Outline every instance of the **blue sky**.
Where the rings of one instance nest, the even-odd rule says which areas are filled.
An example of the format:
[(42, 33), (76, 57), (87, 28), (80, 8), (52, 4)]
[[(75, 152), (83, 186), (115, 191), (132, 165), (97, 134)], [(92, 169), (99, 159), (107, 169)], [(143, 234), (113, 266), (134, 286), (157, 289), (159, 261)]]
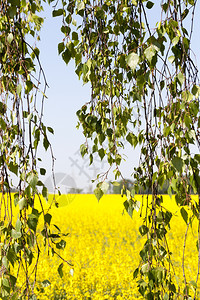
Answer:
[[(61, 56), (58, 56), (57, 45), (61, 42), (63, 37), (60, 32), (61, 22), (61, 18), (52, 18), (51, 11), (47, 5), (45, 5), (45, 22), (41, 34), (41, 40), (38, 45), (40, 52), (40, 59), (47, 78), (48, 83), (50, 88), (46, 92), (48, 98), (45, 102), (44, 111), (44, 125), (53, 127), (55, 134), (50, 137), (56, 159), (55, 168), (55, 172), (65, 173), (71, 176), (75, 179), (77, 187), (88, 188), (97, 173), (107, 170), (106, 165), (98, 160), (89, 168), (87, 159), (83, 160), (78, 152), (80, 146), (85, 140), (81, 128), (77, 131), (76, 127), (77, 123), (76, 111), (86, 102), (90, 99), (90, 86), (82, 84), (75, 73), (74, 64), (72, 60), (67, 67)], [(123, 166), (124, 177), (129, 177), (133, 170), (133, 166), (137, 163), (138, 159), (132, 152), (131, 148), (127, 144), (127, 148), (125, 152), (129, 151), (129, 163)], [(43, 166), (47, 169), (47, 178), (51, 172), (51, 162), (49, 154), (41, 150), (40, 155), (43, 160)], [(113, 177), (111, 173), (111, 178)]]
[[(46, 75), (49, 86), (47, 93), (48, 98), (46, 101), (44, 108), (44, 123), (48, 126), (53, 127), (55, 133), (54, 136), (50, 136), (54, 152), (54, 156), (56, 157), (55, 168), (55, 173), (64, 173), (71, 176), (75, 179), (76, 186), (84, 188), (88, 187), (97, 170), (88, 168), (88, 162), (82, 159), (79, 153), (79, 146), (86, 141), (80, 128), (78, 131), (76, 128), (77, 122), (76, 111), (86, 102), (90, 99), (90, 86), (88, 85), (83, 86), (82, 82), (78, 80), (78, 78), (74, 71), (74, 63), (72, 60), (67, 67), (61, 56), (58, 56), (57, 45), (61, 42), (63, 37), (60, 32), (61, 22), (61, 18), (52, 18), (51, 13), (51, 9), (45, 4), (45, 22), (41, 34), (41, 40), (38, 45), (40, 49), (40, 59)], [(41, 151), (40, 155), (43, 160), (43, 164), (47, 171), (47, 178), (51, 172), (51, 159), (49, 153)], [(102, 164), (98, 161), (99, 172)]]
[[(50, 137), (56, 159), (55, 168), (55, 172), (60, 172), (72, 176), (75, 180), (77, 186), (84, 188), (90, 186), (89, 179), (94, 177), (95, 173), (106, 169), (106, 165), (97, 160), (93, 167), (88, 168), (88, 161), (83, 161), (78, 152), (80, 144), (84, 143), (84, 137), (80, 128), (78, 131), (76, 128), (77, 123), (76, 112), (82, 105), (90, 99), (90, 85), (83, 86), (81, 81), (79, 81), (77, 76), (74, 71), (74, 63), (71, 61), (67, 67), (58, 53), (57, 48), (58, 43), (62, 41), (63, 36), (60, 32), (61, 22), (61, 18), (52, 18), (51, 14), (51, 10), (48, 5), (44, 5), (44, 10), (45, 22), (41, 34), (41, 40), (38, 45), (40, 52), (40, 59), (46, 75), (49, 86), (47, 93), (48, 98), (45, 102), (44, 113), (44, 123), (48, 126), (54, 127), (55, 135)], [(133, 167), (137, 164), (139, 157), (139, 153), (134, 151), (127, 145), (125, 152), (128, 156), (127, 162), (123, 164), (122, 168), (124, 173), (124, 176), (128, 178), (133, 171)], [(197, 61), (199, 61), (199, 42), (200, 38), (199, 34), (200, 22), (197, 13), (200, 9), (199, 2), (196, 12), (192, 44), (197, 56)], [(45, 153), (41, 150), (40, 155), (43, 160), (43, 165), (47, 170), (47, 178), (51, 171), (51, 163), (49, 154)], [(154, 11), (153, 16), (158, 12), (156, 6)], [(152, 24), (157, 20), (152, 17)]]

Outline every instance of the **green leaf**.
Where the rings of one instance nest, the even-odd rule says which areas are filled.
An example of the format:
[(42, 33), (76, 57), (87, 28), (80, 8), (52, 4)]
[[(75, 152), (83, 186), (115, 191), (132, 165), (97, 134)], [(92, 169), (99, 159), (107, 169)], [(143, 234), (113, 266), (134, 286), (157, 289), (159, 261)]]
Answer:
[(30, 123), (33, 117), (33, 113), (30, 113), (27, 117), (28, 122)]
[(197, 161), (200, 165), (200, 154), (195, 154), (194, 157), (195, 161), (196, 159)]
[(45, 136), (43, 140), (43, 145), (46, 151), (47, 151), (48, 148), (50, 144), (47, 138)]
[[(130, 190), (126, 190), (126, 194), (128, 202), (129, 202), (129, 201), (131, 198), (131, 194)], [(130, 203), (132, 204), (132, 200)]]
[(163, 133), (166, 138), (169, 134), (171, 130), (171, 127), (170, 126), (166, 126), (166, 124), (163, 130)]
[(48, 202), (48, 191), (46, 187), (44, 186), (43, 186), (42, 191), (42, 195)]
[(33, 208), (32, 211), (32, 213), (28, 215), (28, 218), (27, 223), (30, 229), (32, 229), (35, 233), (36, 231), (36, 230), (38, 222), (38, 217), (39, 219), (40, 214), (37, 209)]
[(42, 168), (40, 168), (40, 174), (44, 176), (46, 173), (46, 169)]
[(90, 161), (89, 165), (91, 165), (93, 162), (93, 155), (91, 153), (89, 157)]
[(180, 211), (181, 213), (181, 215), (186, 224), (187, 224), (188, 220), (188, 214), (184, 207), (181, 207)]
[(100, 156), (101, 160), (104, 158), (105, 154), (105, 150), (102, 148), (98, 150), (99, 158)]
[(190, 128), (190, 124), (192, 124), (192, 120), (189, 115), (185, 115), (184, 118), (185, 125), (189, 128)]
[(64, 51), (65, 47), (64, 42), (62, 42), (58, 44), (58, 52), (59, 54)]
[(154, 3), (150, 1), (148, 1), (146, 5), (147, 8), (150, 9), (154, 6)]
[(193, 143), (193, 145), (196, 138), (196, 135), (194, 130), (188, 130), (188, 132), (186, 132), (186, 137), (189, 137), (190, 140), (191, 138), (190, 143)]
[(19, 219), (16, 221), (16, 225), (15, 228), (17, 232), (20, 232), (21, 230), (21, 224), (22, 224), (20, 220)]
[(22, 7), (25, 7), (26, 5), (26, 0), (21, 0), (20, 3)]
[(189, 13), (189, 9), (186, 8), (182, 13), (181, 15), (181, 19), (184, 20), (188, 14)]
[(167, 291), (164, 296), (163, 300), (169, 300), (169, 295), (168, 297)]
[(44, 215), (44, 219), (47, 224), (48, 222), (48, 225), (50, 225), (52, 217), (53, 216), (48, 213)]
[(174, 166), (177, 170), (177, 171), (181, 172), (183, 165), (183, 160), (179, 157), (174, 157), (172, 160), (173, 167)]
[(56, 243), (56, 248), (59, 249), (64, 249), (66, 246), (66, 241), (64, 240), (59, 241), (61, 242)]
[(193, 94), (191, 93), (187, 90), (182, 92), (182, 97), (184, 101), (189, 102), (193, 100)]
[(60, 235), (59, 234), (55, 234), (53, 233), (48, 236), (51, 238), (56, 239), (60, 238)]
[(135, 201), (133, 204), (133, 206), (136, 212), (138, 212), (140, 208), (140, 201)]
[(104, 181), (101, 185), (101, 187), (100, 187), (104, 195), (105, 194), (106, 194), (109, 187), (109, 183), (105, 182)]
[(135, 192), (135, 187), (131, 189), (131, 197), (134, 198), (136, 191)]
[(21, 210), (25, 207), (26, 203), (26, 199), (23, 197), (18, 201), (19, 209)]
[(194, 288), (195, 286), (195, 290), (197, 287), (197, 283), (193, 280), (189, 282)]
[(132, 219), (132, 217), (134, 209), (132, 205), (130, 205), (129, 201), (126, 200), (123, 204), (127, 212)]
[(137, 145), (138, 143), (138, 140), (135, 134), (129, 132), (127, 136), (126, 135), (126, 139), (133, 147), (134, 145), (134, 149)]
[(54, 132), (53, 128), (49, 127), (47, 127), (47, 129), (50, 133), (54, 134)]
[(3, 118), (0, 118), (0, 128), (3, 130), (5, 130), (7, 126), (5, 120), (4, 122)]
[(181, 87), (183, 85), (185, 78), (185, 77), (182, 72), (179, 72), (178, 76), (178, 80), (179, 80)]
[[(67, 36), (70, 34), (71, 30), (69, 26), (62, 26), (61, 28), (61, 32), (65, 34)], [(61, 50), (64, 51), (64, 50), (65, 49)]]
[(15, 174), (18, 175), (18, 165), (14, 163), (11, 161), (8, 166), (10, 171)]
[(179, 41), (180, 37), (178, 36), (177, 36), (173, 38), (172, 41), (173, 45), (175, 46)]
[(136, 53), (132, 52), (126, 57), (126, 61), (128, 65), (133, 71), (135, 70), (137, 66), (139, 61), (139, 57)]
[(114, 186), (120, 186), (120, 183), (116, 181), (114, 181), (110, 183)]
[(18, 85), (16, 89), (17, 94), (20, 96), (21, 96), (22, 86), (23, 85), (19, 84)]
[(152, 179), (152, 183), (156, 182), (155, 181), (158, 177), (158, 176), (157, 172), (154, 172), (153, 175)]
[(28, 219), (27, 222), (28, 225), (30, 229), (32, 229), (35, 233), (36, 231), (37, 226), (38, 222), (38, 219), (35, 215), (31, 214), (30, 214)]
[(135, 6), (139, 5), (138, 4), (138, 0), (132, 0), (132, 4)]
[(63, 263), (61, 263), (58, 268), (58, 272), (60, 277), (62, 278), (63, 276)]
[(64, 10), (63, 9), (59, 9), (57, 10), (53, 10), (52, 15), (54, 17), (60, 16), (63, 15)]
[(157, 50), (156, 51), (157, 47), (153, 45), (149, 46), (144, 52), (145, 56), (150, 63), (151, 63), (151, 62), (153, 58), (156, 54)]
[(60, 232), (61, 231), (59, 227), (55, 224), (53, 224), (56, 229)]
[(9, 33), (7, 37), (8, 44), (9, 42), (11, 45), (11, 41), (12, 42), (14, 37), (12, 33)]
[(147, 263), (141, 266), (141, 272), (144, 274), (148, 272), (149, 268), (149, 263)]
[(84, 1), (82, 1), (78, 3), (77, 6), (77, 10), (80, 15), (80, 11), (84, 10), (85, 6), (85, 5)]
[(66, 64), (68, 65), (68, 64), (72, 57), (71, 54), (70, 50), (67, 48), (66, 49), (62, 54), (62, 57)]
[(173, 55), (169, 57), (168, 58), (169, 62), (172, 63), (175, 61), (175, 57)]
[(115, 157), (115, 161), (117, 165), (120, 165), (122, 157), (120, 156), (122, 155), (117, 154)]
[(9, 273), (9, 277), (12, 289), (14, 290), (17, 279), (16, 277), (10, 274)]
[(3, 284), (2, 290), (7, 292), (9, 295), (11, 290), (8, 278), (3, 278), (2, 281), (2, 286)]
[(12, 229), (11, 232), (11, 236), (15, 239), (17, 239), (21, 237), (21, 232), (19, 232), (14, 229)]
[(136, 268), (134, 271), (133, 275), (133, 279), (134, 279), (138, 276), (139, 272), (139, 268)]
[(98, 201), (101, 199), (104, 194), (102, 190), (100, 189), (102, 188), (97, 187), (94, 191), (94, 193)]
[(139, 227), (139, 231), (142, 236), (143, 236), (148, 233), (149, 229), (147, 226), (143, 225)]
[(6, 256), (3, 256), (2, 261), (2, 263), (7, 270), (8, 270), (8, 265), (9, 267), (8, 261)]
[(17, 259), (16, 251), (15, 253), (14, 247), (10, 247), (8, 250), (7, 257), (8, 261), (12, 264), (13, 268), (15, 263)]
[(192, 93), (195, 97), (196, 96), (197, 99), (198, 97), (200, 92), (200, 88), (198, 86), (194, 85), (192, 89)]
[(197, 114), (198, 116), (199, 110), (199, 104), (198, 104), (193, 101), (189, 104), (189, 108), (190, 107), (192, 111), (196, 118)]
[(165, 85), (165, 81), (163, 80), (161, 81), (160, 82), (160, 87), (162, 91)]
[(84, 157), (84, 155), (88, 152), (87, 147), (85, 144), (82, 144), (80, 147), (80, 152), (82, 157)]
[(27, 94), (29, 94), (33, 88), (33, 84), (32, 81), (28, 80), (26, 81), (25, 92)]
[(38, 175), (36, 173), (32, 172), (28, 175), (27, 180), (27, 181), (34, 190), (38, 182)]
[(132, 219), (133, 212), (134, 210), (138, 212), (140, 208), (140, 202), (138, 201), (133, 201), (133, 199), (129, 198), (131, 197), (127, 195), (127, 199), (129, 200), (126, 200), (123, 204), (127, 212), (130, 216)]
[(72, 32), (72, 39), (74, 40), (78, 40), (78, 33), (76, 32)]
[(51, 284), (49, 280), (44, 280), (43, 282), (42, 280), (42, 285), (43, 287), (47, 287)]

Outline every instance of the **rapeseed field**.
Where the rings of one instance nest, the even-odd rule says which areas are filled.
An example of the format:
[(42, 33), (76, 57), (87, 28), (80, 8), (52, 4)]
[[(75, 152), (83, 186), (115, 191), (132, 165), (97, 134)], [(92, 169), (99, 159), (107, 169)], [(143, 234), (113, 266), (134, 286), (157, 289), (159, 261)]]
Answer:
[[(36, 295), (34, 299), (43, 300), (59, 300), (63, 299), (72, 300), (97, 300), (122, 299), (126, 300), (131, 299), (143, 299), (138, 292), (137, 281), (133, 279), (133, 272), (138, 267), (140, 260), (139, 252), (143, 248), (146, 238), (138, 234), (138, 230), (142, 223), (142, 218), (140, 217), (141, 209), (138, 212), (134, 211), (132, 219), (124, 209), (123, 202), (127, 199), (118, 195), (106, 195), (98, 202), (94, 195), (63, 195), (57, 198), (58, 208), (53, 204), (49, 212), (49, 203), (43, 202), (44, 211), (52, 214), (51, 227), (52, 233), (58, 232), (58, 226), (63, 233), (67, 234), (64, 238), (66, 242), (66, 246), (64, 250), (56, 249), (59, 255), (72, 264), (70, 265), (64, 262), (62, 270), (63, 277), (61, 279), (57, 270), (63, 261), (56, 255), (52, 256), (48, 248), (44, 246), (42, 237), (39, 238), (40, 258), (37, 268), (37, 277), (35, 289)], [(173, 216), (170, 224), (172, 229), (167, 233), (168, 245), (172, 253), (171, 258), (173, 262), (176, 275), (176, 286), (183, 288), (183, 273), (182, 266), (184, 239), (187, 226), (183, 219), (173, 197), (163, 196), (163, 206), (172, 212)], [(198, 227), (195, 221), (188, 229), (188, 236), (185, 244), (186, 248), (185, 253), (185, 273), (187, 282), (195, 282), (198, 270), (198, 253), (196, 245)], [(24, 274), (16, 269), (17, 285), (22, 287), (25, 280)], [(135, 195), (135, 200), (142, 202), (142, 198), (146, 202), (146, 196)], [(43, 225), (42, 217), (38, 227), (38, 237)], [(12, 211), (15, 219), (19, 211), (18, 206)], [(40, 209), (36, 198), (36, 208)], [(35, 281), (35, 278), (30, 276), (30, 280)], [(196, 299), (200, 299), (198, 295)]]
[[(65, 233), (69, 234), (65, 239), (67, 243), (65, 249), (59, 253), (67, 260), (71, 262), (73, 267), (64, 262), (63, 271), (63, 276), (62, 280), (56, 271), (61, 262), (57, 256), (51, 257), (41, 248), (40, 262), (38, 267), (37, 288), (37, 293), (38, 299), (88, 299), (100, 299), (104, 300), (109, 299), (142, 299), (137, 290), (137, 283), (133, 279), (133, 272), (139, 263), (139, 251), (145, 242), (145, 238), (138, 235), (138, 229), (141, 224), (141, 218), (139, 218), (139, 212), (134, 212), (132, 218), (124, 211), (123, 202), (126, 200), (118, 195), (106, 195), (98, 202), (94, 195), (76, 195), (72, 201), (68, 201), (66, 197), (58, 199), (60, 206), (52, 208), (51, 212), (53, 216), (51, 223), (57, 225)], [(186, 224), (181, 218), (174, 200), (165, 195), (163, 205), (170, 210), (173, 214), (171, 225), (171, 230), (168, 236), (168, 241), (177, 275), (177, 285), (183, 285), (182, 262), (182, 255), (183, 245), (186, 228)], [(197, 236), (196, 224), (193, 228), (189, 228), (186, 245), (185, 262), (185, 271), (188, 280), (196, 280), (198, 260), (198, 254), (196, 246)], [(48, 280), (50, 284), (46, 287), (41, 283), (45, 280)], [(141, 196), (136, 196), (137, 201), (141, 201)]]

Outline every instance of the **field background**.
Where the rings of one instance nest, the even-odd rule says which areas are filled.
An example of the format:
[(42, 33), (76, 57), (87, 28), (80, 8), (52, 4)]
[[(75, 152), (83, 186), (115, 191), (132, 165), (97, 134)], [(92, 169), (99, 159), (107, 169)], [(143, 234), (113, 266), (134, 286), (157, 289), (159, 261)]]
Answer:
[[(59, 253), (67, 260), (73, 262), (73, 268), (64, 263), (63, 272), (63, 278), (61, 279), (56, 271), (61, 262), (57, 256), (51, 257), (43, 249), (42, 240), (40, 246), (42, 251), (40, 257), (40, 262), (38, 267), (37, 288), (38, 299), (117, 299), (142, 299), (137, 290), (137, 282), (133, 280), (133, 272), (139, 263), (139, 251), (142, 247), (145, 241), (145, 237), (138, 236), (138, 228), (142, 224), (142, 220), (139, 216), (141, 212), (134, 212), (132, 218), (124, 211), (123, 202), (126, 200), (119, 195), (106, 195), (98, 202), (94, 195), (85, 195), (64, 195), (58, 198), (59, 208), (53, 207), (51, 213), (53, 216), (51, 223), (59, 226), (62, 231), (69, 234), (65, 239), (67, 243), (65, 250)], [(164, 201), (163, 206), (168, 209), (174, 214), (171, 223), (171, 232), (168, 234), (169, 246), (172, 252), (172, 257), (177, 273), (177, 285), (182, 286), (182, 260), (183, 242), (186, 226), (180, 215), (174, 199), (164, 195)], [(197, 227), (194, 222), (193, 228), (189, 228), (189, 234), (186, 245), (185, 264), (186, 262), (186, 273), (188, 281), (196, 279), (198, 259), (198, 254), (196, 246), (197, 236)], [(45, 279), (52, 283), (48, 286), (44, 287), (42, 283)], [(142, 196), (136, 195), (135, 199), (142, 202)]]

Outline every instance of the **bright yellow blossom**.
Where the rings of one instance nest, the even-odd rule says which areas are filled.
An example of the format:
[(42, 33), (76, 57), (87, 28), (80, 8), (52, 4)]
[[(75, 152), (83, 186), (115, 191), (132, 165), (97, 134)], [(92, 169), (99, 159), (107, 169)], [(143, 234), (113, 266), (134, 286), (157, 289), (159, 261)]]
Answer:
[[(145, 237), (141, 237), (138, 233), (138, 229), (141, 224), (141, 219), (138, 212), (134, 212), (132, 220), (124, 210), (123, 203), (125, 200), (118, 195), (106, 195), (98, 202), (94, 195), (77, 195), (72, 203), (58, 208), (52, 208), (51, 213), (53, 217), (51, 223), (55, 224), (61, 228), (62, 232), (70, 234), (65, 239), (67, 243), (66, 248), (60, 252), (64, 259), (71, 261), (73, 264), (73, 268), (65, 263), (63, 269), (64, 275), (62, 279), (58, 276), (57, 269), (61, 261), (57, 256), (52, 257), (47, 255), (47, 251), (44, 251), (41, 240), (41, 249), (40, 262), (38, 267), (37, 288), (37, 293), (38, 299), (47, 300), (51, 299), (86, 300), (92, 299), (105, 300), (114, 299), (119, 300), (138, 299), (142, 299), (137, 289), (137, 282), (133, 280), (133, 273), (139, 262), (139, 251), (142, 247), (145, 241)], [(171, 231), (167, 234), (169, 246), (172, 252), (172, 258), (176, 271), (178, 284), (182, 285), (183, 281), (182, 264), (182, 258), (183, 242), (186, 229), (186, 225), (178, 213), (178, 209), (174, 201), (165, 195), (163, 205), (174, 214), (171, 223)], [(194, 227), (189, 229), (186, 246), (185, 261), (185, 270), (188, 281), (196, 279), (198, 260), (198, 254), (196, 248), (197, 233), (196, 228), (196, 223)], [(41, 286), (44, 280), (49, 280), (51, 284), (46, 287)], [(141, 201), (141, 196), (136, 196), (137, 200)]]

